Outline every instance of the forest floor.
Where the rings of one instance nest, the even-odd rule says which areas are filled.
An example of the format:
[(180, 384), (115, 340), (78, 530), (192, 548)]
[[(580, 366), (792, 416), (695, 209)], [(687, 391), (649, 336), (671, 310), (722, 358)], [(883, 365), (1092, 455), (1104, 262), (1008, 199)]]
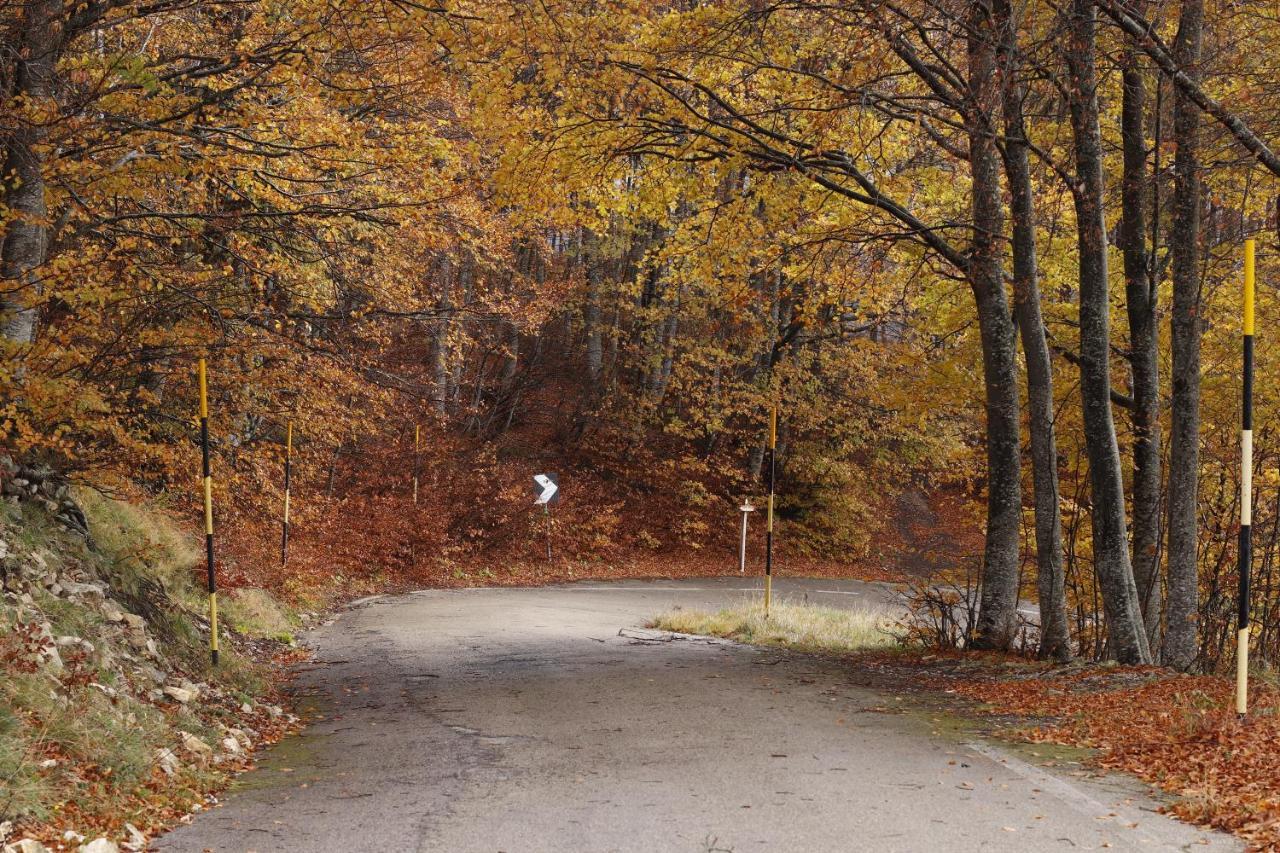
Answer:
[(1254, 678), (1249, 715), (1241, 721), (1234, 711), (1234, 680), (1221, 676), (1180, 674), (1158, 667), (1125, 667), (1091, 664), (1060, 666), (992, 655), (910, 653), (860, 657), (858, 665), (875, 667), (893, 677), (966, 700), (1004, 737), (1024, 742), (1082, 747), (1093, 751), (1092, 764), (1128, 772), (1175, 796), (1168, 811), (1189, 822), (1231, 831), (1257, 849), (1280, 850), (1280, 691), (1273, 680)]

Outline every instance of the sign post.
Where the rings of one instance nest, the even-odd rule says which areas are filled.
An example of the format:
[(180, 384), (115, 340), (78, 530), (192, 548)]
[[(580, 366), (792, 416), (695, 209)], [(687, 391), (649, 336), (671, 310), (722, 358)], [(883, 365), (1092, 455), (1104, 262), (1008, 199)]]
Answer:
[(749, 514), (755, 511), (756, 507), (747, 500), (739, 508), (742, 515), (740, 554), (740, 573), (745, 575), (748, 522)]
[(558, 475), (554, 474), (538, 474), (533, 477), (536, 495), (535, 504), (542, 506), (546, 523), (546, 546), (548, 563), (552, 560), (552, 547), (551, 540), (552, 530), (550, 512), (550, 506), (560, 500), (560, 493)]
[(419, 493), (420, 453), (420, 425), (415, 425), (414, 451), (412, 491), (414, 505), (418, 505)]
[(768, 460), (768, 484), (765, 581), (764, 606), (765, 618), (768, 619), (771, 602), (771, 589), (773, 554), (773, 545), (776, 469), (777, 411), (776, 404), (771, 408), (770, 419)]
[(219, 650), (217, 596), (214, 551), (209, 425), (206, 360), (200, 357), (198, 364), (199, 412), (202, 456), (202, 474), (207, 570), (210, 634), (209, 640), (212, 665), (219, 663)]
[(284, 467), (284, 500), (282, 528), (281, 566), (287, 565), (287, 560), (290, 526), (291, 463), (292, 451), (292, 425), (291, 421), (287, 424), (286, 437), (286, 451)]
[(1242, 424), (1241, 432), (1240, 521), (1238, 552), (1238, 613), (1236, 711), (1242, 717), (1248, 712), (1248, 680), (1250, 576), (1252, 559), (1251, 524), (1252, 474), (1252, 409), (1254, 342), (1255, 240), (1247, 240), (1245, 244), (1243, 305)]

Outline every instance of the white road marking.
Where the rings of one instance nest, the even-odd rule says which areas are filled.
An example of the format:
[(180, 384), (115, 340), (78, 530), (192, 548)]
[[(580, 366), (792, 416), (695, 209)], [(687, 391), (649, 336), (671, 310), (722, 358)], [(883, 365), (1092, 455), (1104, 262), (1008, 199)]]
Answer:
[(966, 742), (965, 746), (977, 753), (1004, 766), (1036, 787), (1049, 792), (1081, 813), (1095, 820), (1114, 814), (1118, 818), (1115, 827), (1118, 835), (1132, 833), (1144, 845), (1150, 845), (1158, 849), (1174, 850), (1167, 843), (1141, 826), (1139, 822), (1140, 817), (1119, 804), (1108, 805), (1066, 781), (992, 746), (977, 742)]

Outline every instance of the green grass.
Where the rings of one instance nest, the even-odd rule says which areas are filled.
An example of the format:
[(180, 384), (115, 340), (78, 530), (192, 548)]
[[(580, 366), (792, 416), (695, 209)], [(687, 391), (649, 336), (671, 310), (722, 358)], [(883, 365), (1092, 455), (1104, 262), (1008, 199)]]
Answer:
[(803, 651), (836, 653), (895, 647), (898, 643), (892, 632), (895, 623), (882, 611), (863, 608), (849, 610), (790, 603), (774, 603), (766, 620), (762, 603), (753, 602), (722, 609), (714, 613), (702, 610), (677, 608), (658, 616), (649, 623), (649, 627), (681, 633), (715, 636), (749, 644), (782, 647)]

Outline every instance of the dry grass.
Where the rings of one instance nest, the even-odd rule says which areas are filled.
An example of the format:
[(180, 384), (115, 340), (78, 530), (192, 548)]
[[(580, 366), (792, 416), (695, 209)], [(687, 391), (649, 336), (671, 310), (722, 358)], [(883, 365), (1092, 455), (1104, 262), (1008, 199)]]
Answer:
[(233, 590), (225, 597), (224, 614), (227, 622), (240, 632), (255, 637), (265, 637), (287, 642), (293, 641), (294, 621), (278, 600), (266, 590), (248, 587)]
[(773, 604), (766, 620), (762, 604), (751, 602), (710, 613), (702, 610), (676, 608), (657, 617), (649, 623), (649, 627), (681, 633), (715, 636), (749, 644), (782, 647), (803, 651), (839, 653), (892, 647), (897, 644), (893, 631), (897, 624), (884, 610), (867, 608), (843, 609), (788, 603)]

